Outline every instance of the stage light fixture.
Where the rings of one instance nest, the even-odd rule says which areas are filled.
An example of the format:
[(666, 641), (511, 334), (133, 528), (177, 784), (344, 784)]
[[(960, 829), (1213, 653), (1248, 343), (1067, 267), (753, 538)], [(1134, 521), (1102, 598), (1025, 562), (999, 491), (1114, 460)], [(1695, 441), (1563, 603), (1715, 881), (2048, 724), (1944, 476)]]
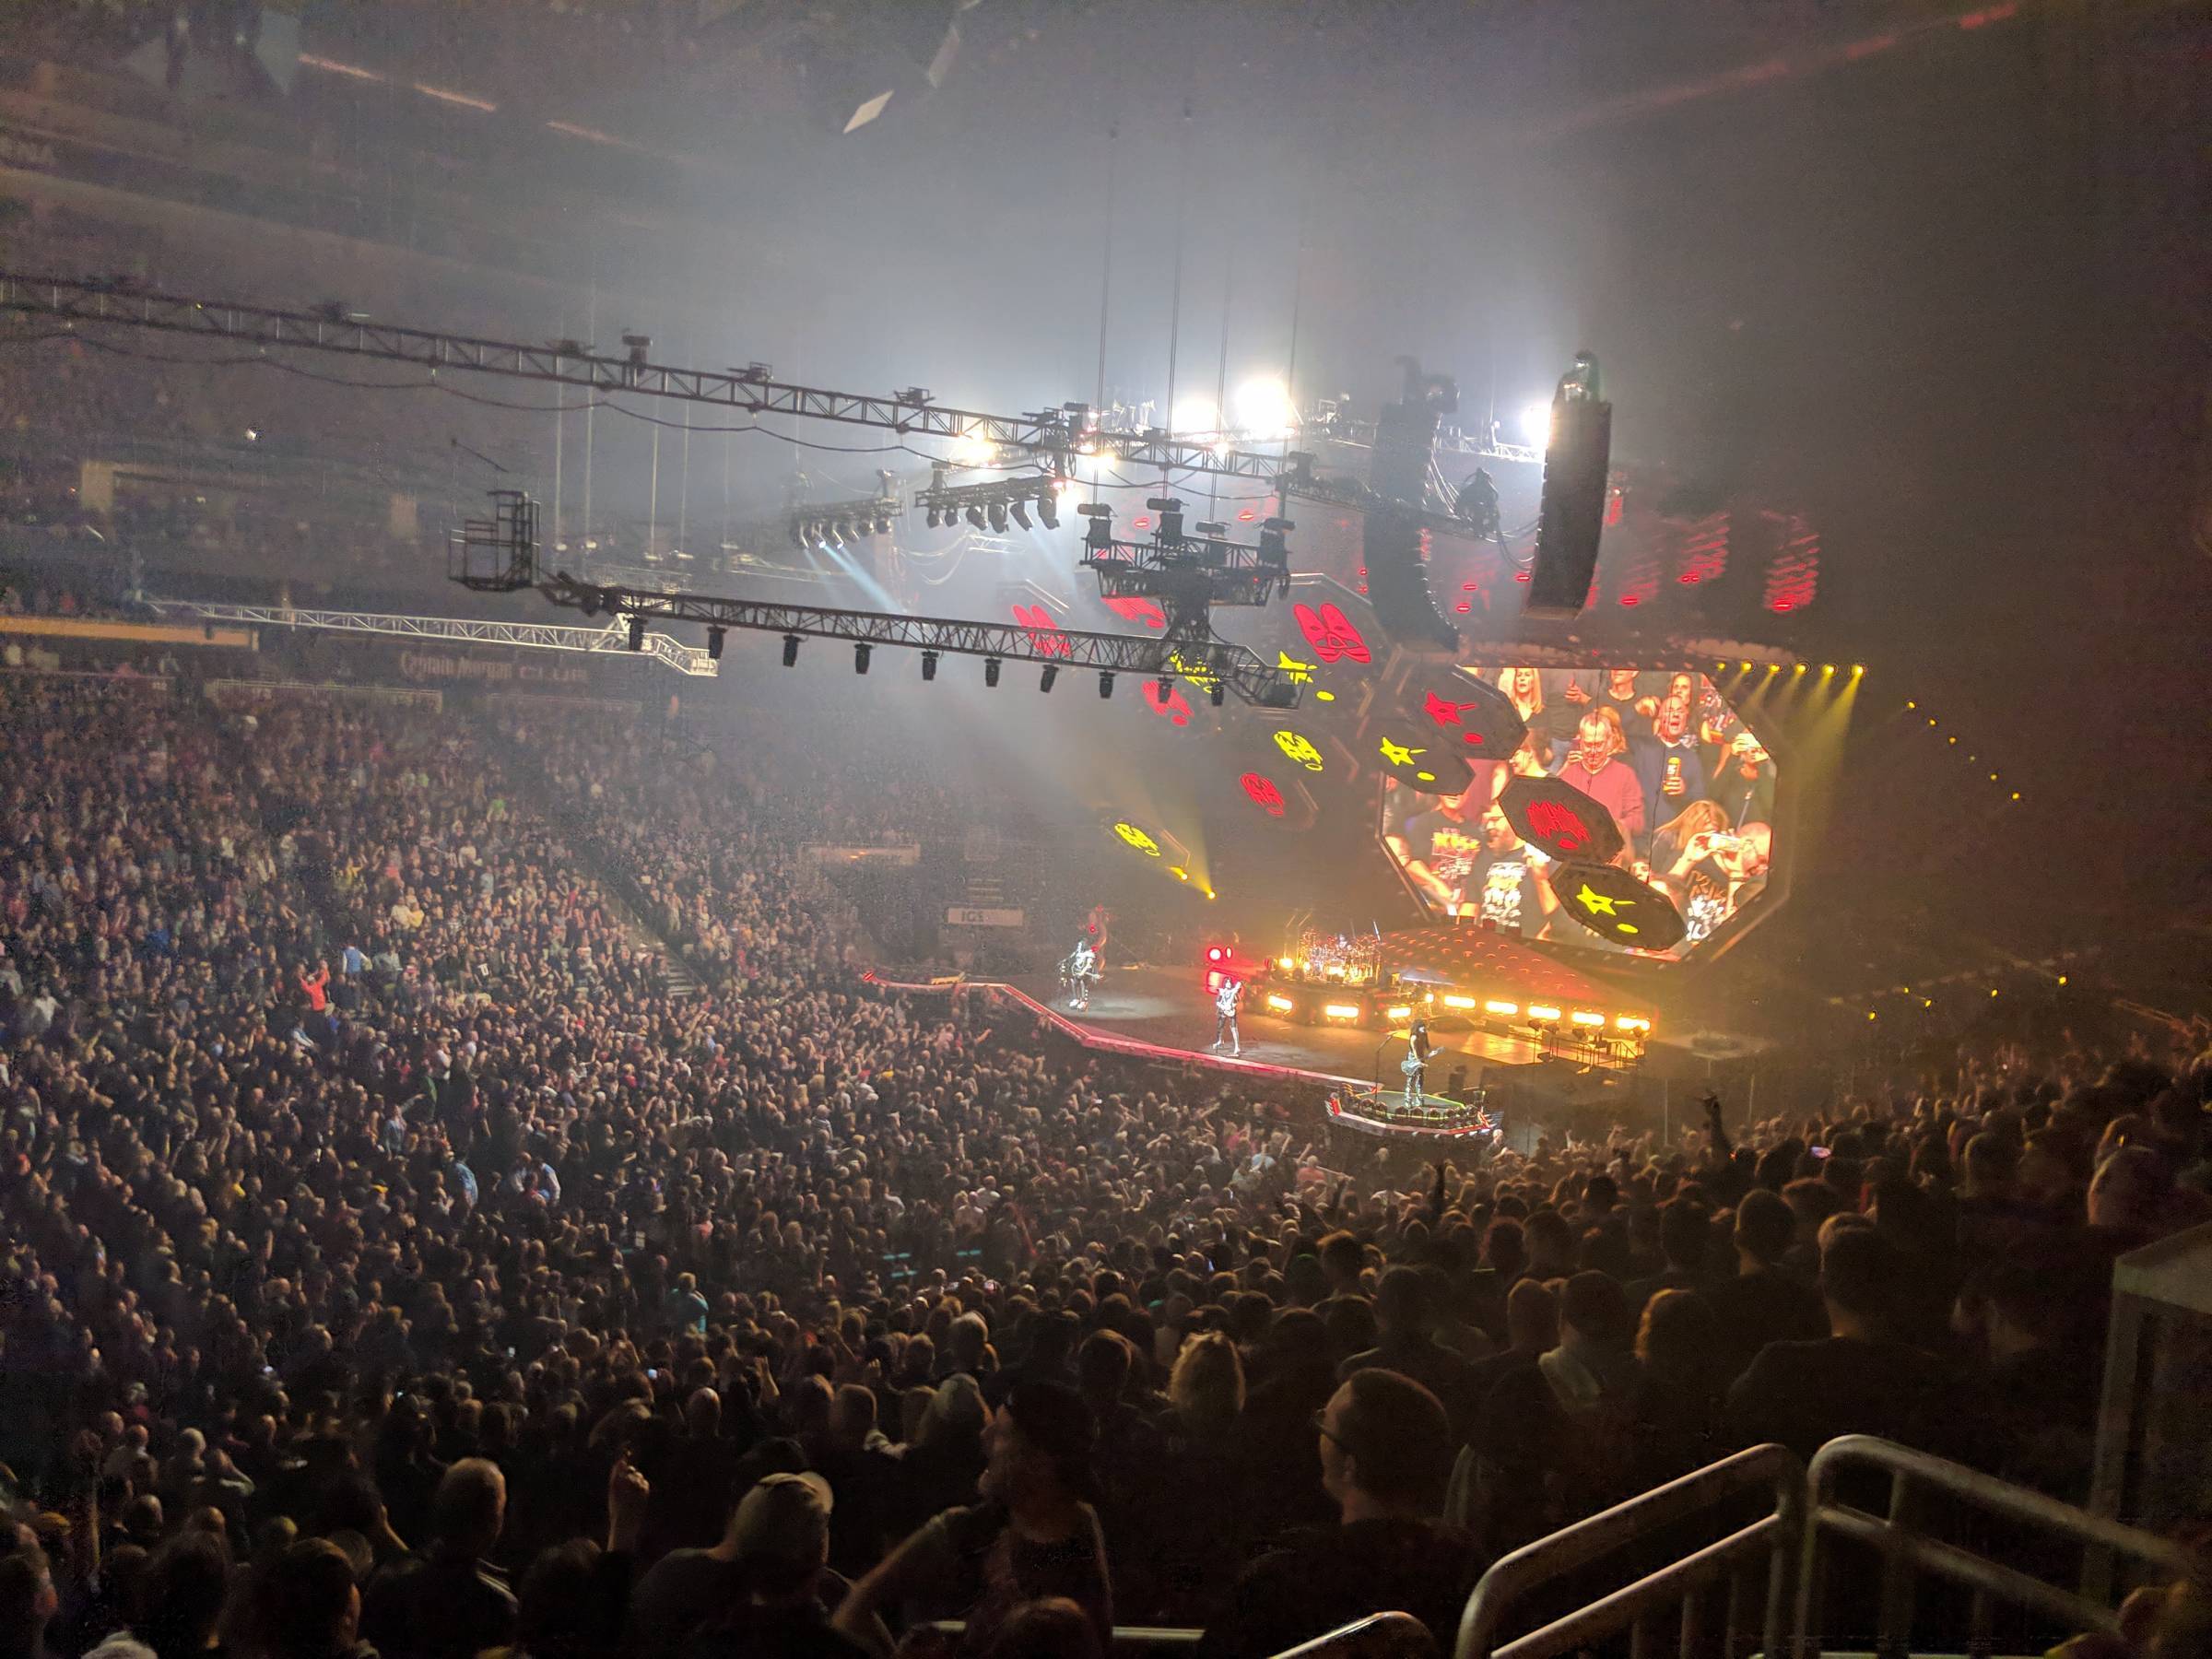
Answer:
[(1047, 529), (1058, 529), (1059, 524), (1055, 490), (1049, 487), (1041, 491), (1037, 499), (1036, 512), (1040, 520)]
[(1041, 670), (1040, 684), (1040, 692), (1048, 693), (1053, 689), (1056, 678), (1057, 665), (1053, 664), (1046, 664)]
[(1008, 521), (1007, 510), (1005, 503), (994, 501), (988, 504), (987, 512), (990, 528), (994, 534), (1003, 534), (1006, 531)]
[(785, 634), (782, 641), (782, 665), (788, 668), (795, 665), (800, 644), (800, 637), (794, 634)]
[(965, 510), (964, 517), (971, 526), (980, 529), (984, 527), (985, 522), (983, 512), (980, 506), (971, 504)]
[(646, 624), (643, 615), (633, 613), (629, 618), (628, 640), (628, 649), (634, 653), (642, 652)]
[(711, 626), (707, 630), (706, 650), (710, 661), (718, 662), (723, 658), (726, 639), (725, 629), (718, 626)]
[(1114, 682), (1114, 674), (1110, 670), (1100, 672), (1099, 678), (1099, 695), (1102, 700), (1112, 698)]
[(942, 528), (943, 516), (939, 508), (934, 504), (927, 509), (926, 519), (927, 526), (932, 529)]
[(1278, 377), (1265, 376), (1247, 380), (1238, 389), (1232, 401), (1236, 426), (1253, 441), (1265, 441), (1288, 437), (1297, 421), (1295, 406), (1287, 384)]
[(581, 606), (582, 612), (587, 618), (595, 618), (602, 608), (599, 590), (587, 588), (583, 594)]
[(1008, 504), (1007, 510), (1016, 524), (1025, 532), (1034, 530), (1034, 525), (1024, 501), (1018, 499)]
[(1172, 677), (1162, 674), (1156, 681), (1158, 701), (1164, 709), (1174, 690)]
[(807, 547), (809, 538), (809, 526), (800, 521), (794, 521), (791, 527), (790, 538), (794, 547), (802, 550)]
[(872, 649), (869, 643), (864, 641), (855, 643), (854, 652), (854, 670), (856, 674), (865, 675), (868, 672), (872, 654)]
[(987, 688), (994, 688), (998, 686), (1001, 673), (1001, 660), (995, 657), (985, 658), (984, 668), (984, 683)]
[(1218, 708), (1224, 706), (1226, 699), (1226, 688), (1223, 682), (1216, 680), (1209, 690), (1209, 699), (1212, 706)]
[(936, 677), (939, 656), (938, 653), (932, 651), (924, 651), (922, 654), (922, 677), (924, 682), (934, 681)]

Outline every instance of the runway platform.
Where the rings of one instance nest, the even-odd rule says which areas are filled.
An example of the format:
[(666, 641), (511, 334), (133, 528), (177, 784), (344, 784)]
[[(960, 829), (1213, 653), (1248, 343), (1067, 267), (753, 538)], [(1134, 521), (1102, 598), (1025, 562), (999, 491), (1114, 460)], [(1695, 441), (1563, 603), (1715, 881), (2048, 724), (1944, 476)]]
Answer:
[[(1002, 981), (910, 983), (879, 977), (877, 982), (900, 990), (983, 993), (1020, 1005), (1075, 1041), (1101, 1051), (1260, 1077), (1274, 1077), (1330, 1087), (1371, 1085), (1376, 1077), (1376, 1050), (1386, 1035), (1380, 1030), (1299, 1024), (1247, 1010), (1241, 1019), (1242, 1055), (1210, 1053), (1216, 1017), (1195, 970), (1124, 967), (1109, 971), (1086, 1011), (1070, 1010), (1053, 975)], [(1544, 1057), (1537, 1044), (1478, 1030), (1438, 1032), (1432, 1077), (1463, 1064), (1475, 1077), (1487, 1066), (1535, 1065)]]

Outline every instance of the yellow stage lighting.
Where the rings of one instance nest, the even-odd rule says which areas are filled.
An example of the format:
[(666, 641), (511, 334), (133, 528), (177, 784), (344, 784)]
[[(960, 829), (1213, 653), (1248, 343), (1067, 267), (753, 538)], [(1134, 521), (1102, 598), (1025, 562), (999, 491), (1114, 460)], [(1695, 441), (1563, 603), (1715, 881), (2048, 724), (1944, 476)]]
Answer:
[(1558, 1020), (1560, 1017), (1560, 1011), (1558, 1007), (1535, 1005), (1530, 1005), (1527, 1010), (1528, 1018), (1536, 1020)]
[(1278, 994), (1269, 994), (1265, 1000), (1269, 1009), (1278, 1012), (1290, 1012), (1296, 1007), (1293, 1000)]
[(1487, 1012), (1506, 1017), (1516, 1017), (1520, 1012), (1519, 1005), (1510, 1002), (1496, 1000), (1486, 1001), (1484, 1006)]
[(1595, 1026), (1602, 1027), (1606, 1022), (1606, 1017), (1601, 1013), (1577, 1010), (1571, 1016), (1572, 1023), (1583, 1026)]
[(1356, 1020), (1360, 1017), (1362, 1010), (1358, 1005), (1339, 1004), (1324, 1004), (1324, 1013), (1327, 1018)]
[(1447, 993), (1442, 995), (1441, 1000), (1446, 1006), (1462, 1009), (1471, 1010), (1477, 1006), (1476, 999), (1463, 994)]

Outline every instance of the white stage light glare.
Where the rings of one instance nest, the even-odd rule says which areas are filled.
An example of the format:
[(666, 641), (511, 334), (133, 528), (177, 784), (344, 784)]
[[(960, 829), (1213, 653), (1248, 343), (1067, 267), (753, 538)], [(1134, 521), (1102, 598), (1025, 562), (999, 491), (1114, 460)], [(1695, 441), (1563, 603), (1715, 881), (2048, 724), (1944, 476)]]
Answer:
[(1233, 402), (1236, 427), (1249, 437), (1262, 441), (1288, 436), (1298, 422), (1289, 389), (1278, 376), (1260, 376), (1247, 380), (1238, 388)]
[(951, 445), (949, 458), (954, 465), (961, 467), (982, 467), (993, 465), (997, 456), (996, 446), (981, 432), (969, 432), (955, 438)]
[(1194, 395), (1179, 399), (1171, 408), (1170, 430), (1179, 435), (1211, 434), (1220, 430), (1221, 418), (1219, 407), (1209, 398)]
[(1522, 417), (1523, 429), (1528, 443), (1539, 447), (1547, 447), (1552, 425), (1552, 406), (1548, 400), (1531, 403), (1524, 409)]

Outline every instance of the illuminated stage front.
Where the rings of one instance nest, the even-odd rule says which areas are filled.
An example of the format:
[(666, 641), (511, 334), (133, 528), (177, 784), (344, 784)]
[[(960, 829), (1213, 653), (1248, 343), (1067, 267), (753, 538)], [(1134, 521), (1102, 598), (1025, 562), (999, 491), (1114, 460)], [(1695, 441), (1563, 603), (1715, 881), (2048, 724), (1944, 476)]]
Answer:
[[(1111, 970), (1093, 994), (1087, 1012), (1069, 1009), (1054, 978), (1040, 975), (1013, 982), (969, 981), (954, 985), (874, 981), (888, 989), (980, 994), (1018, 1005), (1082, 1046), (1136, 1059), (1187, 1065), (1250, 1077), (1301, 1082), (1335, 1088), (1371, 1086), (1377, 1075), (1377, 1051), (1384, 1033), (1350, 1025), (1305, 1026), (1243, 1016), (1241, 1056), (1209, 1051), (1215, 1025), (1213, 1007), (1193, 970), (1135, 967)], [(1542, 1042), (1453, 1021), (1459, 1029), (1437, 1030), (1435, 1068), (1440, 1078), (1458, 1064), (1477, 1077), (1484, 1066), (1526, 1066), (1546, 1058)]]

